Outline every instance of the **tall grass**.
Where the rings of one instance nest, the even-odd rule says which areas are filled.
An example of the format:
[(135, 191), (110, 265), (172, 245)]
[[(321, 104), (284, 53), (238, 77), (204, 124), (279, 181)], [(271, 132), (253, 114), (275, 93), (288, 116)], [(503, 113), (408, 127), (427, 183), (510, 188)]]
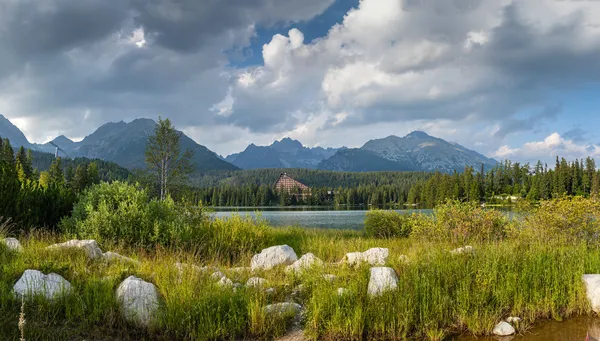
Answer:
[[(205, 239), (200, 246), (182, 248), (169, 244), (156, 243), (152, 245), (120, 242), (111, 237), (102, 239), (100, 247), (141, 261), (137, 264), (91, 260), (78, 251), (58, 252), (44, 249), (47, 245), (64, 240), (65, 236), (34, 233), (20, 237), (24, 252), (11, 252), (0, 242), (0, 334), (10, 341), (21, 338), (18, 322), (23, 302), (12, 295), (11, 288), (26, 268), (57, 273), (69, 280), (75, 290), (69, 295), (51, 302), (38, 298), (25, 302), (27, 315), (26, 336), (28, 340), (77, 339), (135, 340), (140, 339), (179, 340), (271, 339), (283, 334), (292, 321), (292, 316), (267, 316), (263, 309), (267, 304), (290, 301), (300, 303), (305, 309), (302, 325), (308, 338), (331, 340), (441, 340), (447, 335), (464, 332), (480, 335), (489, 334), (496, 323), (508, 316), (519, 316), (525, 319), (518, 327), (523, 330), (540, 319), (563, 319), (574, 315), (591, 314), (581, 277), (584, 273), (600, 273), (600, 248), (592, 237), (596, 222), (595, 211), (588, 209), (589, 202), (566, 199), (540, 208), (511, 223), (473, 207), (445, 207), (444, 218), (412, 217), (412, 231), (418, 233), (407, 238), (374, 238), (361, 231), (332, 231), (291, 228), (271, 229), (263, 222), (234, 217), (199, 226)], [(129, 325), (121, 316), (115, 295), (116, 286), (131, 274), (155, 284), (159, 290), (161, 302), (156, 322), (148, 329)], [(281, 268), (254, 273), (229, 268), (249, 266), (251, 256), (261, 247), (288, 243), (299, 255), (311, 252), (326, 262), (324, 268), (315, 268), (300, 274), (288, 274)], [(398, 289), (375, 298), (368, 296), (369, 266), (354, 268), (339, 262), (347, 252), (362, 251), (372, 247), (388, 247), (391, 253), (386, 265), (394, 268), (399, 277)], [(260, 276), (267, 280), (274, 293), (243, 287), (237, 290), (218, 286), (210, 277), (212, 270), (204, 272), (188, 268), (182, 272), (172, 265), (177, 262), (206, 266), (223, 271), (234, 282), (245, 283), (249, 277)], [(474, 253), (455, 255), (448, 252), (459, 244), (468, 242), (474, 247)], [(439, 238), (424, 239), (425, 232), (439, 231)], [(566, 232), (556, 224), (579, 231), (564, 238)], [(322, 277), (325, 273), (337, 276), (333, 283)], [(349, 290), (343, 295), (337, 295), (340, 287)], [(545, 238), (533, 238), (533, 231)]]

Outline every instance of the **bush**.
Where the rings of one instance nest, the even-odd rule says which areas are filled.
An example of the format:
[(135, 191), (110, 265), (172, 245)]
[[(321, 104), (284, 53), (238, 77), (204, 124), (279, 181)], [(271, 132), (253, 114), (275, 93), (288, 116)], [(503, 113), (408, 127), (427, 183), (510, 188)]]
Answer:
[(264, 223), (238, 217), (227, 219), (211, 220), (208, 214), (201, 206), (179, 205), (169, 198), (163, 201), (151, 200), (146, 191), (128, 183), (115, 182), (110, 184), (104, 183), (92, 187), (85, 191), (75, 205), (72, 217), (61, 221), (61, 227), (66, 234), (83, 239), (95, 239), (100, 242), (107, 241), (131, 246), (152, 248), (157, 245), (196, 250), (200, 255), (215, 258), (222, 258), (232, 261), (246, 253), (255, 252), (265, 246), (269, 241), (267, 233), (268, 228)]
[(505, 235), (505, 231), (509, 225), (509, 219), (502, 213), (496, 210), (483, 208), (474, 203), (464, 203), (457, 201), (449, 201), (434, 208), (434, 215), (433, 219), (428, 219), (421, 217), (418, 221), (418, 226), (413, 228), (413, 236), (423, 239), (441, 241), (450, 241), (455, 243), (462, 244), (469, 242), (480, 242), (501, 240)]
[(404, 237), (409, 237), (411, 230), (410, 217), (395, 211), (389, 210), (376, 210), (367, 211), (364, 223), (367, 235), (374, 237), (381, 238)]
[(534, 209), (530, 212), (523, 215), (521, 224), (510, 231), (512, 237), (527, 240), (553, 240), (569, 242), (585, 241), (586, 242), (593, 242), (597, 241), (600, 234), (600, 202), (592, 199), (588, 199), (581, 197), (567, 197), (541, 202), (539, 208)]

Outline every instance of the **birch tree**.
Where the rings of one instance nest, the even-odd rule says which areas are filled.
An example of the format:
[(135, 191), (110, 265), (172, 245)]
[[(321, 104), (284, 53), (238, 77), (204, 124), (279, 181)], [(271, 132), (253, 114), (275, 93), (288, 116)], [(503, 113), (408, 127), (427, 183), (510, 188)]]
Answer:
[(172, 125), (169, 119), (162, 120), (160, 117), (159, 121), (155, 128), (154, 134), (148, 138), (145, 154), (145, 160), (148, 168), (154, 176), (159, 189), (160, 199), (163, 200), (167, 197), (169, 190), (169, 185), (180, 180), (190, 173), (192, 169), (191, 164), (192, 151), (190, 150), (181, 153), (180, 146), (181, 133), (176, 130)]

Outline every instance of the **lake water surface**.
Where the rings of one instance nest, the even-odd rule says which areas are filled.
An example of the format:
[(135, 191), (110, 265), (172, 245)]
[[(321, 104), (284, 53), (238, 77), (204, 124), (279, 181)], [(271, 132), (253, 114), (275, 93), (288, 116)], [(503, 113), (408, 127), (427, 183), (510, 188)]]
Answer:
[(459, 336), (449, 339), (455, 341), (546, 341), (596, 341), (600, 340), (600, 319), (594, 318), (579, 317), (565, 320), (561, 322), (555, 321), (550, 321), (542, 322), (523, 332), (519, 335), (507, 337), (481, 337), (477, 338), (470, 336)]
[[(255, 217), (259, 216), (268, 221), (270, 225), (278, 227), (287, 226), (314, 228), (347, 229), (362, 229), (364, 226), (364, 220), (367, 209), (360, 209), (334, 210), (330, 207), (289, 207), (281, 208), (266, 207), (262, 208), (216, 208), (213, 215), (220, 218), (224, 217), (228, 217), (234, 214)], [(430, 209), (420, 209), (415, 210), (396, 210), (403, 214), (415, 212), (432, 213)]]

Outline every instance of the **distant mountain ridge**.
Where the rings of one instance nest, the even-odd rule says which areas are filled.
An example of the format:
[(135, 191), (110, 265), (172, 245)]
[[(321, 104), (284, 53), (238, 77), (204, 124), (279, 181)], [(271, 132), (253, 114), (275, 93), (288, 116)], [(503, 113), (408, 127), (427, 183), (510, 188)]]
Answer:
[[(369, 141), (359, 148), (326, 148), (318, 147), (310, 148), (303, 146), (301, 142), (287, 137), (268, 146), (258, 146), (252, 143), (242, 152), (221, 157), (182, 133), (181, 138), (181, 150), (190, 149), (194, 152), (193, 162), (197, 172), (202, 173), (210, 171), (248, 169), (279, 168), (277, 169), (298, 168), (356, 172), (381, 171), (439, 171), (444, 172), (463, 171), (466, 165), (478, 169), (482, 166), (486, 169), (494, 167), (497, 161), (460, 145), (431, 136), (421, 131), (415, 131), (403, 137), (393, 136)], [(79, 142), (73, 141), (62, 135), (54, 139), (52, 143), (40, 144), (31, 144), (22, 132), (5, 117), (0, 114), (0, 136), (9, 138), (15, 148), (22, 145), (33, 150), (54, 153), (55, 149), (53, 143), (61, 147), (61, 153), (66, 153), (70, 158), (81, 157), (110, 161), (128, 169), (145, 168), (144, 152), (148, 137), (153, 133), (156, 124), (152, 119), (140, 118), (127, 123), (122, 121), (106, 123)]]
[(465, 166), (470, 166), (477, 169), (483, 165), (486, 170), (495, 166), (497, 161), (455, 143), (451, 143), (439, 138), (433, 137), (421, 131), (415, 131), (403, 137), (391, 136), (382, 139), (370, 140), (360, 148), (338, 152), (333, 156), (319, 165), (319, 169), (345, 171), (371, 171), (375, 169), (402, 171), (438, 171), (447, 173), (464, 170)]
[(275, 141), (270, 146), (258, 146), (251, 144), (242, 152), (230, 155), (225, 158), (226, 161), (230, 162), (240, 168), (245, 169), (280, 168), (301, 168), (316, 169), (320, 162), (334, 155), (340, 148), (325, 148), (319, 147), (309, 148), (302, 145), (299, 141), (287, 137), (279, 141)]
[[(81, 157), (92, 159), (100, 159), (116, 163), (128, 169), (145, 168), (145, 151), (147, 139), (154, 131), (157, 122), (150, 119), (140, 118), (127, 123), (123, 122), (112, 122), (104, 124), (93, 133), (87, 136), (81, 142), (75, 142), (62, 135), (56, 138), (52, 142), (61, 148), (60, 154), (66, 153), (70, 158)], [(190, 148), (194, 153), (192, 160), (196, 171), (203, 172), (214, 170), (237, 170), (237, 167), (221, 159), (213, 152), (204, 146), (198, 144), (186, 135), (182, 133), (180, 142), (182, 151)], [(0, 136), (9, 138), (13, 147), (23, 146), (35, 150), (54, 153), (55, 147), (51, 143), (41, 144), (33, 144), (29, 142), (20, 130), (4, 117), (0, 115)]]

